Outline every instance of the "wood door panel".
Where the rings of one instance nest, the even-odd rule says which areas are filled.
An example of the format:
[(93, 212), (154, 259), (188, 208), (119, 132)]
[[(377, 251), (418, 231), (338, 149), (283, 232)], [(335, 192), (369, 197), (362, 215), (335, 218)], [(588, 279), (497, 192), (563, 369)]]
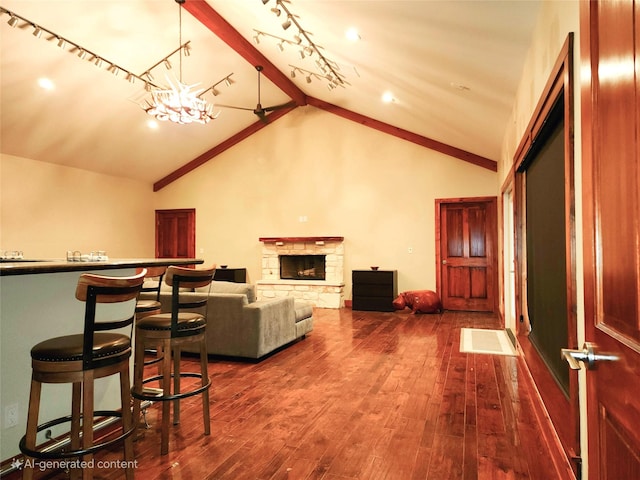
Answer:
[(493, 251), (495, 247), (496, 209), (496, 198), (487, 199), (448, 201), (444, 200), (436, 202), (440, 236), (437, 240), (439, 247), (438, 252), (438, 288), (444, 309), (479, 311), (493, 311), (495, 307), (496, 281), (495, 272), (497, 268), (495, 255)]
[(161, 258), (195, 258), (195, 209), (178, 209), (176, 210), (160, 210), (156, 211), (156, 257)]
[(618, 361), (598, 361), (596, 370), (587, 370), (587, 406), (589, 437), (589, 477), (595, 479), (640, 478), (640, 395), (640, 219), (640, 75), (640, 1), (594, 1), (581, 4), (582, 57), (593, 74), (584, 88), (582, 119), (583, 145), (585, 252), (584, 263), (586, 340), (594, 344), (597, 352), (618, 356)]

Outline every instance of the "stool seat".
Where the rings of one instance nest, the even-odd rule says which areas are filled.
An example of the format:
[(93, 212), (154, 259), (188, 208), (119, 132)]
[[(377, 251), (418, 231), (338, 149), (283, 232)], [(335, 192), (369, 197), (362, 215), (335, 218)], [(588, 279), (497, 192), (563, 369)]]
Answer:
[[(188, 332), (195, 333), (199, 330), (205, 328), (206, 324), (206, 321), (202, 314), (187, 312), (179, 312), (177, 319), (177, 330), (186, 333)], [(142, 318), (136, 322), (136, 328), (143, 330), (166, 330), (167, 332), (171, 330), (172, 318), (172, 313), (167, 313), (165, 314), (158, 314)]]
[(159, 311), (161, 308), (161, 302), (154, 300), (148, 300), (145, 299), (137, 301), (135, 310), (137, 314), (145, 313), (152, 311)]
[[(39, 343), (31, 349), (31, 356), (33, 360), (51, 362), (80, 361), (83, 359), (83, 354), (84, 336), (80, 334), (52, 338)], [(116, 333), (95, 333), (94, 338), (92, 356), (94, 360), (112, 360), (119, 361), (122, 355), (130, 355), (131, 342), (129, 337), (125, 335)]]

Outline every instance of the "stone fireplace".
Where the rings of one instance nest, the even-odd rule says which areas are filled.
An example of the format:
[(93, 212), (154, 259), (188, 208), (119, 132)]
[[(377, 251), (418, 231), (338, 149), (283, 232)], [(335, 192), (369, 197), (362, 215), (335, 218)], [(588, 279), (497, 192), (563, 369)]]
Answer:
[(291, 296), (312, 302), (315, 306), (323, 308), (339, 308), (343, 305), (344, 289), (344, 254), (343, 237), (266, 237), (258, 239), (263, 243), (262, 256), (262, 279), (256, 282), (258, 299), (263, 299), (281, 296)]

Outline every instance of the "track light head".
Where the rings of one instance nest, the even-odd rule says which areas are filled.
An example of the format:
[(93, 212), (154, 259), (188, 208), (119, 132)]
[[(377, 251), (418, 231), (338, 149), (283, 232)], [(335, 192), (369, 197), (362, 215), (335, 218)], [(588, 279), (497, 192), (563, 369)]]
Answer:
[(80, 48), (78, 53), (77, 55), (80, 59), (84, 60), (85, 59), (87, 54), (85, 50), (81, 48)]
[(19, 19), (13, 15), (11, 15), (11, 16), (7, 23), (8, 23), (9, 26), (13, 28), (16, 27), (19, 21)]
[(172, 68), (172, 65), (168, 58), (165, 58), (163, 61), (164, 64), (166, 69), (169, 70)]
[(66, 40), (63, 38), (59, 38), (57, 44), (57, 46), (63, 49), (66, 47)]
[(262, 0), (263, 5), (266, 5), (269, 1), (270, 0)]
[(189, 57), (191, 53), (191, 49), (190, 45), (186, 44), (183, 48), (183, 53), (185, 57)]
[(287, 30), (291, 25), (292, 24), (290, 16), (282, 23), (282, 28), (285, 30)]
[(282, 11), (277, 7), (273, 8), (271, 10), (278, 18), (281, 15)]
[(100, 57), (96, 57), (94, 61), (94, 64), (98, 67), (100, 68), (102, 65), (103, 61)]
[(42, 35), (42, 30), (40, 27), (36, 26), (34, 26), (34, 29), (33, 34), (36, 38), (40, 38)]

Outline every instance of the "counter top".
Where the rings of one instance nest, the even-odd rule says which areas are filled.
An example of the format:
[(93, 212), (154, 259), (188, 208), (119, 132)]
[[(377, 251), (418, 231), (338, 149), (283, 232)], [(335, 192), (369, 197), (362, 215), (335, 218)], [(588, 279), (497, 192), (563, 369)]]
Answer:
[(74, 262), (63, 259), (35, 260), (24, 259), (13, 262), (5, 260), (0, 265), (0, 276), (20, 275), (80, 271), (88, 271), (155, 266), (184, 265), (191, 265), (204, 263), (203, 259), (185, 258), (133, 258), (131, 259), (111, 259), (107, 261), (93, 262)]

